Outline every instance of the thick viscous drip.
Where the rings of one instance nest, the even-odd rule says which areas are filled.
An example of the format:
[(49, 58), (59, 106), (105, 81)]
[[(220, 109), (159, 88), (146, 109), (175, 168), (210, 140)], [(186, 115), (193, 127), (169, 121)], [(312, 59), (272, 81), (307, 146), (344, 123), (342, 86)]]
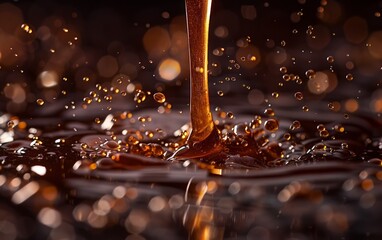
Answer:
[(210, 14), (211, 4), (212, 0), (203, 1), (193, 0), (186, 0), (187, 21), (189, 45), (191, 85), (190, 100), (191, 117), (192, 131), (189, 140), (191, 142), (199, 142), (204, 140), (213, 132), (214, 126), (210, 109), (208, 89), (208, 41)]
[[(259, 146), (260, 136), (263, 130), (257, 129), (253, 132), (251, 124), (236, 126), (226, 134), (222, 134), (222, 130), (215, 126), (210, 109), (208, 89), (208, 41), (211, 4), (212, 0), (204, 1), (186, 0), (187, 23), (189, 46), (191, 87), (190, 98), (191, 132), (186, 145), (177, 150), (174, 155), (169, 158), (169, 160), (199, 159), (210, 163), (223, 162), (229, 158), (234, 156), (251, 157), (264, 162), (278, 158), (282, 155), (282, 150), (275, 145), (265, 147)], [(270, 119), (265, 122), (264, 128), (272, 132), (276, 131), (278, 127), (278, 122), (274, 119)]]

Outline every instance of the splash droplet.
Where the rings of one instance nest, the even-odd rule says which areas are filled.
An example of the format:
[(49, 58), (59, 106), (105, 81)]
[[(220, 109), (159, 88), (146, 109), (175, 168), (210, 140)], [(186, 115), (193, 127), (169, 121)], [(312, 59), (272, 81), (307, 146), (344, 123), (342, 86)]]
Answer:
[(36, 103), (41, 106), (45, 104), (43, 103), (45, 103), (43, 99), (38, 99), (37, 98)]
[(166, 100), (166, 98), (164, 94), (160, 92), (158, 92), (154, 94), (153, 97), (154, 100), (159, 103), (164, 103)]
[(295, 98), (300, 101), (303, 100), (303, 94), (300, 92), (296, 92), (294, 95)]
[(264, 124), (265, 129), (271, 132), (274, 132), (278, 130), (279, 126), (279, 124), (277, 120), (273, 119), (268, 119)]

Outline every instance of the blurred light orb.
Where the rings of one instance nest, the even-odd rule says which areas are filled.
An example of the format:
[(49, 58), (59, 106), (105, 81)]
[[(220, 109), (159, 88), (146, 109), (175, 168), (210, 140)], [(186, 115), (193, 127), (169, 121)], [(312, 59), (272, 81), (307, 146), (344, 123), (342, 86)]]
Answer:
[(10, 3), (4, 3), (0, 4), (0, 29), (2, 29), (4, 35), (4, 32), (8, 33), (12, 33), (21, 26), (24, 20), (23, 19), (23, 14), (21, 10), (16, 6)]
[(359, 44), (363, 42), (366, 38), (368, 34), (368, 26), (366, 20), (360, 17), (356, 16), (355, 16), (348, 19), (347, 19), (343, 27), (346, 40), (354, 44)]
[(359, 108), (359, 104), (357, 100), (355, 99), (348, 99), (345, 103), (345, 107), (346, 111), (351, 112), (351, 113), (356, 112)]
[(181, 72), (181, 68), (179, 63), (177, 60), (170, 58), (168, 58), (164, 60), (159, 64), (158, 71), (160, 78), (167, 81), (171, 81), (175, 79), (180, 73)]
[(227, 27), (225, 26), (218, 26), (214, 31), (215, 36), (219, 37), (220, 38), (224, 38), (228, 37), (229, 33), (229, 31)]
[(369, 46), (368, 48), (370, 55), (377, 59), (382, 59), (382, 31), (376, 31), (371, 34), (368, 40)]
[(58, 77), (57, 73), (54, 71), (44, 71), (42, 72), (41, 72), (38, 79), (39, 79), (39, 83), (40, 83), (42, 87), (44, 87), (48, 88), (53, 87), (57, 85), (59, 80)]
[(261, 59), (260, 50), (259, 52), (258, 48), (251, 44), (247, 45), (249, 46), (238, 48), (238, 50), (236, 52), (236, 61), (240, 63), (240, 66), (245, 68), (248, 69), (254, 68), (254, 67), (260, 63)]
[(257, 11), (254, 5), (245, 5), (241, 6), (241, 14), (243, 18), (249, 20), (253, 20), (255, 19), (257, 15)]
[(24, 89), (21, 85), (16, 83), (17, 84), (10, 84), (5, 86), (3, 90), (5, 96), (13, 101), (13, 102), (18, 104), (23, 103), (26, 99), (26, 93)]
[(143, 44), (146, 51), (149, 55), (149, 58), (157, 58), (161, 56), (170, 49), (171, 45), (171, 40), (169, 32), (165, 29), (162, 27), (157, 26), (150, 28), (144, 35), (143, 40)]
[(117, 73), (119, 67), (116, 58), (110, 55), (105, 55), (107, 56), (103, 56), (97, 63), (97, 69), (100, 76), (107, 78), (111, 77)]
[(329, 78), (327, 74), (323, 72), (316, 72), (316, 74), (311, 78), (309, 80), (307, 85), (310, 92), (317, 95), (324, 93), (329, 87)]
[(263, 92), (257, 89), (252, 89), (249, 93), (247, 97), (248, 98), (248, 102), (252, 105), (259, 105), (263, 103), (265, 98), (265, 96)]

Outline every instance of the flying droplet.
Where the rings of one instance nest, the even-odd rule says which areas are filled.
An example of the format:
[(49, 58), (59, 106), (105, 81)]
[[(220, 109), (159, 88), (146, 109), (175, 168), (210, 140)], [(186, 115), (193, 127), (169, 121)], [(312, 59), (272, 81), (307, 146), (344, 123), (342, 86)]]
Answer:
[(265, 129), (271, 132), (274, 132), (278, 130), (279, 126), (279, 124), (277, 120), (273, 119), (268, 119), (264, 124)]
[(289, 133), (285, 133), (283, 136), (285, 140), (289, 141), (291, 138), (291, 134)]
[(333, 56), (328, 56), (326, 59), (328, 63), (333, 63), (335, 60)]
[(348, 74), (347, 73), (346, 78), (348, 81), (352, 81), (354, 79), (352, 74)]
[(325, 129), (319, 132), (320, 137), (325, 137), (323, 138), (329, 137), (329, 132)]
[(328, 102), (328, 107), (330, 110), (334, 110), (335, 108), (334, 104), (330, 102), (329, 104)]
[(274, 116), (275, 114), (274, 110), (272, 108), (268, 108), (266, 109), (265, 109), (264, 113), (268, 115), (269, 116)]
[(290, 129), (293, 130), (299, 129), (301, 127), (301, 123), (297, 120), (293, 121), (294, 122), (290, 125)]
[(153, 97), (156, 102), (160, 103), (164, 103), (166, 100), (166, 98), (164, 94), (160, 92), (156, 92), (158, 93), (154, 93)]
[(43, 99), (38, 99), (37, 98), (36, 103), (41, 106), (45, 104), (43, 103), (45, 103)]
[(145, 92), (144, 92), (141, 90), (137, 90), (134, 97), (134, 101), (138, 103), (140, 103), (146, 100), (146, 96)]
[(305, 72), (306, 77), (308, 77), (310, 79), (314, 77), (316, 73), (314, 70), (310, 69)]
[(287, 69), (284, 65), (283, 67), (279, 67), (281, 68), (279, 69), (281, 73), (285, 74), (286, 72), (287, 74)]
[(300, 101), (303, 100), (303, 94), (300, 92), (296, 92), (294, 95), (295, 98)]
[(277, 92), (272, 92), (272, 97), (276, 99), (277, 98), (279, 97), (279, 93)]

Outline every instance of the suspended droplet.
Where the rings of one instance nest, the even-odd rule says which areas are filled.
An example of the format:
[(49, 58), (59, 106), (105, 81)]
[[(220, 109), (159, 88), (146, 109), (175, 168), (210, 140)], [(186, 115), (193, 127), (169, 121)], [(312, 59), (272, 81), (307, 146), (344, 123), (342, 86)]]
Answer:
[(349, 74), (346, 75), (346, 79), (349, 81), (352, 81), (353, 79), (353, 75), (349, 73)]
[(275, 119), (268, 119), (264, 124), (265, 129), (271, 132), (274, 132), (278, 130), (279, 126), (279, 124), (277, 120)]
[(156, 102), (160, 103), (164, 103), (166, 100), (166, 98), (164, 94), (160, 92), (156, 92), (158, 93), (154, 93), (153, 97)]
[(144, 92), (141, 90), (137, 90), (134, 97), (134, 101), (138, 103), (140, 103), (146, 100), (146, 96), (145, 92)]
[(283, 67), (279, 67), (281, 68), (279, 69), (281, 73), (286, 74), (287, 73), (287, 69), (284, 65)]
[(329, 62), (327, 63), (333, 63), (335, 60), (333, 56), (328, 56), (326, 60)]
[(299, 101), (303, 100), (303, 94), (300, 92), (296, 92), (294, 95), (295, 99), (299, 100)]
[(299, 129), (301, 127), (301, 123), (297, 120), (295, 120), (295, 122), (294, 120), (290, 126), (290, 129), (293, 130)]
[(38, 99), (37, 98), (36, 103), (41, 106), (45, 104), (43, 103), (45, 103), (43, 99)]

